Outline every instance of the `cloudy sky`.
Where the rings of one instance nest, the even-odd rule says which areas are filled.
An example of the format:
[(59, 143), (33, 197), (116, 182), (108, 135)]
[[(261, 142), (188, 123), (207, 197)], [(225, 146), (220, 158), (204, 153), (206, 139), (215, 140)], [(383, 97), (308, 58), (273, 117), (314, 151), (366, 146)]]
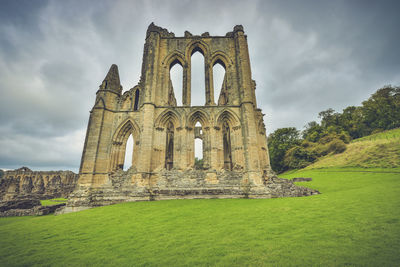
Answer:
[(348, 105), (358, 105), (385, 84), (400, 85), (400, 30), (399, 1), (298, 1), (184, 1), (40, 1), (2, 0), (0, 12), (0, 168), (11, 169), (26, 165), (34, 170), (65, 169), (78, 171), (90, 109), (94, 103), (96, 90), (113, 62), (119, 66), (122, 86), (127, 90), (134, 86), (139, 80), (145, 34), (148, 25), (152, 22), (182, 36), (185, 30), (197, 35), (207, 31), (212, 35), (223, 35), (232, 30), (234, 25), (242, 24), (248, 37), (253, 77), (257, 81), (258, 106), (264, 110), (268, 134), (278, 128), (294, 126), (301, 130), (308, 121), (317, 120), (317, 112), (330, 108), (340, 111)]

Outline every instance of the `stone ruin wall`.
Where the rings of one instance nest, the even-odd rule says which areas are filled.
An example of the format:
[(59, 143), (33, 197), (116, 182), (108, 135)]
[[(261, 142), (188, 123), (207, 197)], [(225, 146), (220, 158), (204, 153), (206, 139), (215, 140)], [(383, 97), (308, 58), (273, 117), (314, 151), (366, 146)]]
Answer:
[(89, 188), (78, 185), (76, 189), (70, 196), (68, 203), (63, 212), (79, 211), (91, 207), (108, 205), (122, 202), (133, 201), (163, 200), (174, 199), (196, 199), (231, 198), (264, 198), (295, 197), (308, 196), (320, 193), (316, 190), (295, 185), (293, 181), (279, 178), (274, 175), (265, 180), (262, 185), (257, 186), (243, 178), (244, 174), (242, 171), (212, 170), (203, 170), (189, 169), (184, 171), (174, 170), (162, 170), (150, 179), (140, 173), (133, 167), (126, 171), (120, 170), (110, 175), (108, 183), (96, 188)]
[(77, 183), (78, 175), (71, 171), (33, 171), (26, 167), (23, 167), (15, 170), (4, 171), (4, 175), (0, 180), (0, 201), (7, 201), (21, 199), (48, 199), (61, 197), (66, 199), (74, 189)]
[[(187, 198), (264, 198), (305, 196), (319, 193), (316, 190), (295, 186), (292, 181), (280, 179), (274, 175), (270, 165), (265, 126), (262, 111), (257, 107), (256, 94), (256, 82), (252, 79), (247, 39), (242, 26), (238, 25), (223, 36), (210, 36), (207, 32), (200, 35), (193, 35), (186, 31), (183, 37), (175, 37), (174, 33), (152, 24), (148, 27), (144, 46), (141, 77), (139, 83), (131, 89), (124, 92), (121, 84), (117, 65), (113, 64), (97, 91), (95, 102), (90, 114), (80, 168), (78, 185), (68, 200), (65, 212), (76, 211), (92, 207), (128, 201)], [(192, 72), (191, 56), (199, 51), (204, 57), (204, 91), (205, 103), (200, 106), (192, 106), (191, 76)], [(182, 103), (177, 103), (170, 73), (171, 68), (177, 64), (182, 67)], [(223, 81), (218, 98), (214, 98), (213, 67), (219, 63), (225, 70)], [(201, 170), (196, 170), (194, 148), (195, 137), (203, 141), (203, 166)], [(134, 141), (131, 166), (128, 171), (123, 171), (127, 141), (131, 135)]]

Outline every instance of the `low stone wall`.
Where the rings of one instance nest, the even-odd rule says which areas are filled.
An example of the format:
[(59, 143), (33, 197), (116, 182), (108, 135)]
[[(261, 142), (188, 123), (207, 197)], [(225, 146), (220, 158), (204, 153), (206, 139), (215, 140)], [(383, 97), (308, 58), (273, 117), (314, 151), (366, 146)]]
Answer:
[(91, 187), (79, 186), (70, 196), (64, 212), (76, 211), (98, 206), (103, 206), (122, 202), (175, 199), (216, 198), (263, 198), (296, 197), (307, 196), (319, 194), (318, 190), (297, 186), (290, 180), (278, 178), (277, 176), (271, 176), (261, 184), (256, 184), (249, 182), (245, 179), (245, 173), (236, 171), (219, 171), (191, 170), (181, 171), (173, 170), (169, 171), (165, 169), (156, 174), (151, 175), (139, 173), (132, 169), (125, 171), (119, 171), (113, 174), (109, 174), (109, 183), (95, 188)]
[(70, 171), (33, 171), (23, 166), (22, 168), (10, 171), (5, 171), (3, 176), (0, 180), (0, 201), (7, 201), (15, 199), (47, 199), (61, 197), (67, 198), (74, 189), (77, 183), (78, 175)]
[(294, 178), (292, 179), (294, 183), (295, 182), (307, 182), (312, 181), (312, 178), (297, 177), (299, 178)]
[(49, 206), (42, 206), (39, 200), (21, 199), (14, 199), (16, 200), (6, 201), (0, 202), (0, 217), (23, 216), (28, 216), (47, 215), (53, 213), (58, 209), (66, 205), (65, 203)]

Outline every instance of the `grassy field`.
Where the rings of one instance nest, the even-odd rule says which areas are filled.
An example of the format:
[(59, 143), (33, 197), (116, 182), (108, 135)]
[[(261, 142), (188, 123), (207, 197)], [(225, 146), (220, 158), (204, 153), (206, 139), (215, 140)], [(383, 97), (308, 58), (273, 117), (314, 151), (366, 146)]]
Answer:
[(67, 199), (63, 198), (53, 198), (55, 199), (40, 200), (42, 206), (48, 206), (57, 205), (62, 203), (66, 203), (67, 201)]
[(387, 131), (380, 133), (353, 140), (347, 147), (347, 148), (343, 153), (334, 155), (329, 155), (320, 159), (316, 162), (305, 169), (312, 169), (332, 167), (340, 167), (377, 168), (400, 168), (400, 129), (395, 129), (393, 130)]
[(357, 142), (377, 140), (388, 139), (400, 139), (400, 128), (396, 128), (398, 129), (389, 130), (381, 132), (376, 134), (370, 135), (360, 138), (356, 139), (352, 141), (353, 143)]
[(81, 212), (56, 216), (0, 218), (0, 266), (46, 265), (51, 266), (214, 266), (345, 266), (398, 266), (400, 261), (400, 169), (349, 169), (332, 168), (288, 173), (284, 177), (312, 177), (314, 181), (300, 183), (317, 189), (323, 194), (310, 197), (271, 199), (181, 200), (127, 203), (93, 209)]

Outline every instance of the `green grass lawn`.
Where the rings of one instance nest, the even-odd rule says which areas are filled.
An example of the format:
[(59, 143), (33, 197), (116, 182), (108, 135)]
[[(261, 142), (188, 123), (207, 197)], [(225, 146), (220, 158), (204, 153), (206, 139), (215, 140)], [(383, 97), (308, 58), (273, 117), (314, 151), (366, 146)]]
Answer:
[(0, 218), (0, 265), (5, 266), (46, 265), (51, 266), (200, 266), (345, 266), (398, 266), (400, 262), (400, 173), (377, 169), (367, 172), (347, 168), (311, 170), (282, 175), (287, 178), (296, 177), (312, 177), (314, 181), (300, 183), (317, 189), (323, 194), (310, 197), (271, 199), (180, 200), (126, 203), (57, 216)]
[(48, 206), (57, 205), (62, 203), (66, 203), (67, 201), (67, 199), (63, 198), (53, 198), (55, 199), (40, 200), (42, 206)]

